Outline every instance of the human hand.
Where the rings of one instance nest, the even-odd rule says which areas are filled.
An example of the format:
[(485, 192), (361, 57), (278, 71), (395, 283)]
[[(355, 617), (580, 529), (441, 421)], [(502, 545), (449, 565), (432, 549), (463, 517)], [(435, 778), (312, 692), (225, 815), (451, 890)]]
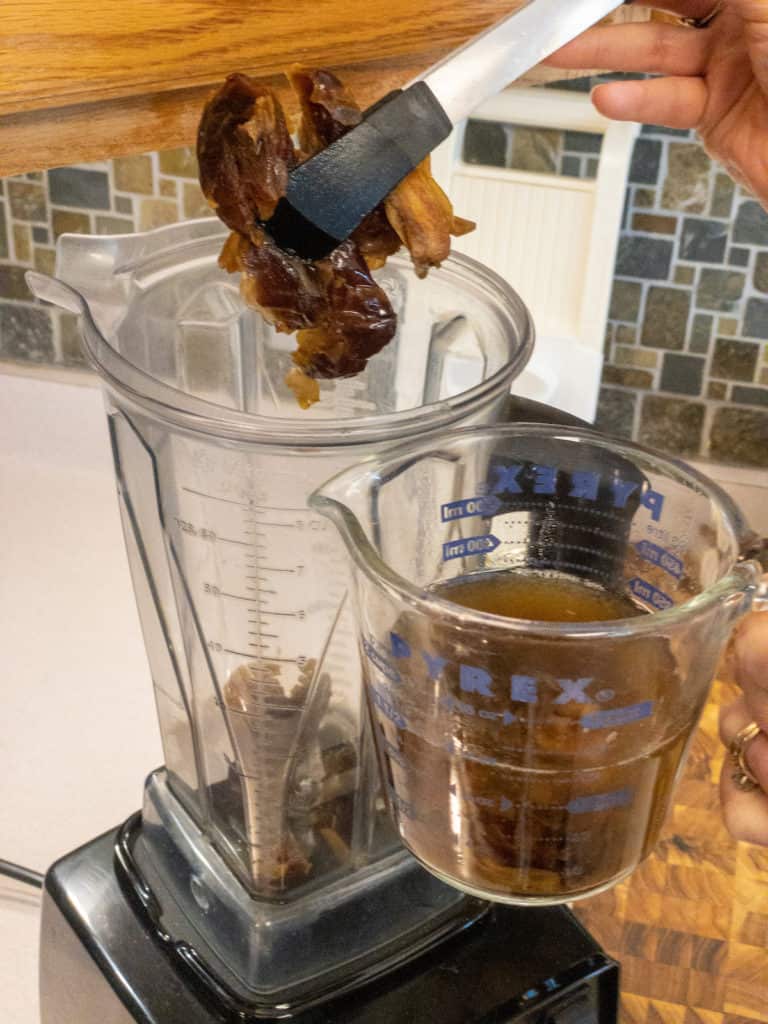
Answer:
[[(593, 90), (593, 103), (608, 118), (697, 130), (709, 155), (723, 165), (730, 175), (768, 207), (768, 0), (723, 0), (722, 9), (706, 29), (656, 22), (594, 27), (551, 56), (546, 64), (565, 69), (602, 67), (614, 71), (642, 72), (664, 76), (648, 80), (607, 83)], [(651, 5), (683, 17), (706, 18), (716, 7), (715, 0), (661, 0)]]
[(742, 696), (733, 704), (722, 710), (720, 718), (720, 734), (723, 741), (728, 747), (738, 732), (753, 722), (764, 731), (744, 746), (744, 757), (747, 767), (761, 788), (742, 789), (738, 787), (732, 776), (739, 770), (730, 754), (725, 760), (720, 779), (720, 789), (724, 818), (729, 831), (737, 839), (768, 846), (768, 613), (758, 613), (748, 617), (740, 628), (735, 643), (736, 678), (743, 691)]

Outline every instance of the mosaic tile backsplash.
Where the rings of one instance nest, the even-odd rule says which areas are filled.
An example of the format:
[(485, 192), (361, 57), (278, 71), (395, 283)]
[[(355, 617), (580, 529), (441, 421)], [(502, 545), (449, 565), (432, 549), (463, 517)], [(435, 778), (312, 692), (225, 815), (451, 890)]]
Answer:
[[(637, 140), (630, 173), (605, 345), (605, 363), (597, 423), (604, 430), (680, 455), (751, 466), (768, 466), (768, 216), (754, 199), (730, 181), (690, 133), (646, 126)], [(75, 317), (34, 302), (23, 279), (27, 267), (53, 272), (55, 238), (63, 232), (118, 233), (146, 229), (210, 213), (197, 185), (195, 158), (187, 148), (11, 177), (0, 182), (0, 359), (45, 364), (83, 366)], [(468, 132), (465, 153), (469, 160), (581, 177), (595, 176), (600, 147), (594, 136), (482, 124)]]

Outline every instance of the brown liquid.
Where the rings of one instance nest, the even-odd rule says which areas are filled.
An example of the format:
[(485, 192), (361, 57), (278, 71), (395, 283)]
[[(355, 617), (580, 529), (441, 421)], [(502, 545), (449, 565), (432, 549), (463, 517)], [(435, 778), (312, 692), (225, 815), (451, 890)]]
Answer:
[(434, 591), (441, 597), (461, 606), (483, 612), (524, 620), (569, 623), (606, 621), (639, 616), (646, 613), (628, 598), (563, 575), (537, 575), (514, 572), (494, 572), (467, 577), (438, 586)]
[[(562, 900), (589, 893), (616, 880), (636, 866), (656, 842), (695, 713), (682, 698), (676, 666), (665, 638), (648, 634), (614, 639), (536, 637), (535, 628), (520, 635), (490, 623), (487, 628), (408, 614), (395, 629), (413, 653), (397, 661), (403, 684), (397, 688), (398, 707), (406, 726), (379, 715), (389, 778), (402, 839), (425, 864), (448, 880), (492, 898)], [(512, 618), (568, 623), (601, 622), (646, 614), (627, 598), (566, 577), (501, 572), (441, 585), (435, 593), (459, 605)], [(434, 655), (447, 659), (437, 676), (434, 672)]]

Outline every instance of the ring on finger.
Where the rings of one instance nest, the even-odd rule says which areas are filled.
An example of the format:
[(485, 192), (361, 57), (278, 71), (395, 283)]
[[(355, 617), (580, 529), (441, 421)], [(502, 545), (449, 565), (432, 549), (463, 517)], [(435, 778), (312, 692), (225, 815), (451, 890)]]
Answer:
[(688, 17), (684, 17), (680, 18), (680, 22), (685, 26), (700, 29), (707, 29), (721, 12), (724, 6), (724, 0), (718, 0), (712, 9), (707, 15), (698, 18)]
[(751, 722), (736, 734), (729, 745), (728, 750), (734, 769), (731, 777), (737, 788), (746, 792), (762, 788), (751, 771), (746, 761), (746, 752), (750, 744), (760, 735), (764, 735), (760, 727), (755, 722)]

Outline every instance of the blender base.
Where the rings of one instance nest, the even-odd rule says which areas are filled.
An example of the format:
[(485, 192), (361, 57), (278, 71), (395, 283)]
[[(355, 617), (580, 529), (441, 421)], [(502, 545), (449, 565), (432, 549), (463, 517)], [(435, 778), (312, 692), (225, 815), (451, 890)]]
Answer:
[[(400, 968), (359, 989), (292, 1017), (296, 1024), (387, 1024), (406, 1020), (411, 1024), (586, 1024), (616, 1024), (619, 969), (564, 907), (532, 908), (497, 906), (471, 927)], [(167, 952), (135, 904), (124, 895), (113, 866), (116, 830), (95, 840), (59, 861), (47, 875), (43, 906), (40, 978), (42, 1024), (220, 1024), (249, 1019), (226, 1009)]]

